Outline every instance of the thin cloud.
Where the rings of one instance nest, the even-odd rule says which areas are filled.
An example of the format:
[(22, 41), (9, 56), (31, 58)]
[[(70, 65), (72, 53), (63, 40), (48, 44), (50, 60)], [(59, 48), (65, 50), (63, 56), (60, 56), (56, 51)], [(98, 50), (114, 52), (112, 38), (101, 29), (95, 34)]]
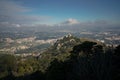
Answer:
[(79, 24), (80, 23), (77, 19), (69, 18), (69, 19), (61, 23), (63, 25), (70, 25)]
[(87, 21), (82, 22), (81, 20), (81, 22), (75, 19), (69, 19), (66, 21), (64, 21), (61, 23), (54, 25), (54, 27), (57, 27), (56, 30), (60, 31), (64, 30), (62, 31), (76, 32), (78, 32), (84, 30), (104, 30), (116, 27), (120, 26), (120, 24), (113, 24), (112, 21), (102, 20)]
[(33, 10), (27, 7), (23, 6), (17, 2), (15, 2), (8, 0), (0, 0), (0, 23), (7, 22), (5, 23), (14, 24), (33, 24), (37, 22), (43, 22), (48, 20), (49, 19), (51, 18), (48, 16), (34, 15), (29, 15), (31, 14), (28, 15), (24, 13), (28, 13), (32, 11)]
[(4, 14), (8, 15), (8, 14), (12, 15), (13, 13), (13, 15), (17, 13), (20, 13), (30, 11), (30, 9), (26, 7), (21, 6), (21, 5), (16, 2), (16, 3), (12, 1), (8, 0), (0, 0), (0, 14)]

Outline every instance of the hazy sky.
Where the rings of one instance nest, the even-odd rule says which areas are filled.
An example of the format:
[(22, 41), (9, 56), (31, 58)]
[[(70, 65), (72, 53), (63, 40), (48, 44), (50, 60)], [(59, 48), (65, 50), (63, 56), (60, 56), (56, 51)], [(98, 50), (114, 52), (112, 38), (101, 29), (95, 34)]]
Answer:
[(90, 24), (94, 25), (101, 24), (119, 24), (120, 22), (120, 0), (0, 0), (0, 26), (3, 25), (9, 25), (16, 26), (18, 27), (22, 25), (26, 25), (31, 24), (29, 25), (42, 24), (50, 25), (57, 24), (81, 24)]

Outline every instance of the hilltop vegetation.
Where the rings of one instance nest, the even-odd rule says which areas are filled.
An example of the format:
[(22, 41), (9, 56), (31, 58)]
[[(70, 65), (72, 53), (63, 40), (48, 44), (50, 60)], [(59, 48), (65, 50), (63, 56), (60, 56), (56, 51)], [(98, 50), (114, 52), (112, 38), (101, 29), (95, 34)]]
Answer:
[(95, 41), (86, 39), (80, 39), (75, 37), (71, 35), (68, 35), (56, 41), (54, 45), (49, 48), (41, 54), (39, 56), (35, 57), (30, 56), (25, 58), (11, 55), (5, 54), (0, 54), (0, 80), (119, 80), (120, 78), (120, 67), (119, 63), (120, 59), (120, 45), (116, 47), (109, 47), (104, 44), (100, 42)]

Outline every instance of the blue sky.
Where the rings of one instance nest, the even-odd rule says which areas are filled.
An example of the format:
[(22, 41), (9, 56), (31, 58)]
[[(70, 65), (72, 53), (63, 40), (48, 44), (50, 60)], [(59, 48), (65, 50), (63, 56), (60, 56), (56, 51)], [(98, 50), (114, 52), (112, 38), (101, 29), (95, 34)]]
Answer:
[(54, 21), (59, 21), (69, 18), (74, 18), (80, 20), (88, 20), (103, 19), (116, 21), (117, 20), (120, 18), (119, 15), (120, 17), (120, 0), (23, 0), (25, 1), (21, 2), (25, 4), (23, 5), (34, 9), (34, 11), (28, 14), (44, 15), (50, 16), (54, 18), (56, 20)]
[[(0, 0), (0, 11), (1, 9), (0, 16), (0, 22), (4, 23), (3, 22), (15, 24), (31, 24), (29, 23), (36, 24), (56, 24), (63, 23), (72, 19), (73, 19), (73, 22), (85, 22), (98, 21), (100, 20), (116, 24), (119, 24), (120, 20), (120, 0)], [(4, 5), (1, 5), (2, 4)], [(4, 16), (6, 17), (3, 17)]]

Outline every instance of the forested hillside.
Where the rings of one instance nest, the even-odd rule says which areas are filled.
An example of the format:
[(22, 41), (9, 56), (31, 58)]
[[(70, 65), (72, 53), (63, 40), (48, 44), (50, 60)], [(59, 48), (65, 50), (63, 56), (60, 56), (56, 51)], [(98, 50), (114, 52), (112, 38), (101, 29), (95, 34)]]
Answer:
[(69, 35), (67, 36), (66, 36), (61, 39), (57, 40), (55, 44), (49, 48), (40, 55), (36, 57), (30, 56), (25, 58), (12, 55), (4, 54), (0, 54), (0, 80), (120, 80), (120, 45), (116, 47), (110, 46), (105, 46), (105, 44), (96, 41), (85, 39), (80, 39)]

